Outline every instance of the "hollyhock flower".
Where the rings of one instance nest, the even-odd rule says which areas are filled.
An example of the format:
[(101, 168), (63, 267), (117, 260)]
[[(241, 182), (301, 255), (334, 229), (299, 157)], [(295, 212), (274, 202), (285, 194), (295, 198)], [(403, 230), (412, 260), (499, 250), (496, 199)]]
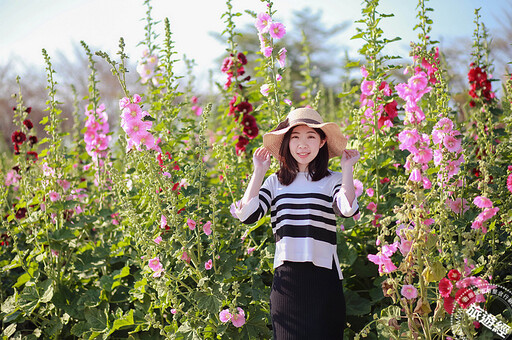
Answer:
[(181, 261), (182, 260), (188, 263), (189, 265), (191, 260), (191, 259), (187, 252), (185, 251), (184, 251), (181, 257)]
[(287, 51), (285, 47), (281, 48), (279, 52), (278, 51), (278, 56), (277, 60), (280, 68), (284, 68), (286, 64), (286, 55)]
[(373, 81), (363, 80), (363, 82), (361, 84), (361, 90), (362, 94), (366, 96), (370, 96), (373, 94), (375, 86), (375, 81)]
[(435, 124), (434, 129), (445, 134), (449, 134), (453, 129), (453, 122), (448, 118), (442, 118)]
[(242, 125), (244, 126), (243, 131), (244, 135), (246, 136), (250, 139), (254, 139), (258, 135), (259, 131), (255, 118), (251, 115), (245, 115), (242, 121)]
[(434, 163), (437, 167), (438, 166), (440, 165), (443, 159), (443, 154), (441, 150), (437, 149), (435, 150), (434, 151), (433, 157)]
[(512, 193), (512, 174), (509, 174), (507, 180), (507, 189), (510, 190), (508, 191)]
[(160, 244), (161, 240), (162, 242), (162, 238), (163, 237), (159, 236), (157, 237), (153, 240), (156, 244)]
[(481, 219), (477, 218), (472, 222), (471, 228), (474, 229), (482, 229), (483, 232), (486, 233), (486, 229), (483, 226), (483, 221)]
[(9, 170), (6, 175), (5, 180), (5, 185), (8, 186), (18, 183), (21, 178), (21, 174), (20, 176), (15, 170)]
[(402, 255), (406, 256), (410, 251), (412, 247), (412, 240), (409, 240), (402, 238), (401, 237), (401, 241), (398, 247)]
[(234, 314), (231, 319), (233, 325), (238, 328), (243, 326), (244, 325), (246, 321), (245, 318), (245, 314), (243, 310), (239, 307), (237, 307), (237, 312), (239, 313)]
[(398, 248), (399, 244), (398, 242), (394, 242), (393, 244), (385, 245), (382, 247), (382, 251), (381, 252), (384, 256), (389, 257), (390, 257), (395, 253)]
[(404, 285), (401, 290), (401, 294), (407, 299), (411, 300), (416, 298), (418, 296), (418, 292), (416, 288), (412, 285)]
[(433, 157), (433, 153), (431, 149), (427, 148), (422, 149), (418, 150), (418, 152), (414, 154), (413, 159), (416, 162), (422, 164), (426, 164), (431, 161)]
[(406, 149), (412, 152), (411, 149), (415, 150), (414, 144), (420, 140), (420, 137), (417, 130), (415, 129), (411, 129), (413, 130), (405, 130), (399, 133), (398, 138), (401, 143), (399, 147), (401, 151), (402, 150)]
[(237, 55), (237, 59), (239, 60), (242, 65), (246, 65), (247, 63), (247, 59), (245, 55), (241, 52), (240, 51)]
[(493, 206), (493, 204), (491, 200), (483, 196), (476, 196), (473, 202), (477, 207), (484, 209), (482, 208), (489, 208)]
[(286, 34), (286, 30), (284, 25), (281, 23), (275, 22), (271, 22), (269, 26), (268, 27), (268, 32), (272, 38), (276, 39), (280, 39)]
[(282, 79), (282, 78), (281, 74), (277, 74), (276, 77), (276, 81), (280, 82)]
[(416, 182), (418, 182), (422, 181), (423, 178), (420, 170), (416, 168), (412, 170), (409, 177), (409, 180)]
[(456, 269), (452, 269), (448, 272), (447, 276), (450, 280), (454, 281), (458, 281), (460, 280), (462, 276), (460, 272)]
[(366, 191), (366, 194), (371, 197), (373, 197), (374, 193), (374, 189), (370, 188), (369, 187)]
[(261, 86), (260, 89), (261, 94), (266, 97), (269, 95), (270, 89), (270, 85), (266, 84), (265, 84)]
[(455, 294), (455, 299), (460, 306), (464, 309), (465, 309), (475, 302), (476, 296), (475, 292), (473, 290), (465, 288), (460, 288)]
[(244, 102), (240, 102), (235, 108), (235, 110), (245, 115), (253, 111), (253, 107), (252, 104), (246, 101), (242, 101)]
[(371, 202), (367, 205), (367, 209), (371, 210), (372, 212), (376, 213), (377, 209), (377, 205), (373, 202)]
[(443, 144), (447, 149), (448, 151), (452, 152), (456, 152), (458, 153), (462, 151), (461, 144), (461, 140), (454, 137), (450, 135), (446, 135), (443, 139)]
[(235, 150), (237, 155), (239, 155), (246, 150), (245, 146), (249, 143), (249, 140), (246, 138), (242, 136), (237, 136), (238, 140), (238, 141), (235, 146)]
[(151, 259), (150, 259), (148, 263), (149, 268), (156, 272), (163, 268), (162, 264), (160, 262), (159, 257), (155, 257)]
[(453, 284), (452, 283), (449, 279), (445, 278), (442, 278), (439, 284), (439, 291), (441, 296), (444, 297), (449, 297), (451, 293), (453, 288)]
[(211, 270), (213, 266), (212, 261), (212, 259), (209, 259), (204, 265), (206, 270)]
[(468, 210), (469, 210), (469, 206), (467, 201), (466, 199), (462, 199), (459, 197), (454, 200), (447, 198), (446, 203), (446, 204), (453, 212), (457, 214), (464, 213)]
[(228, 309), (223, 309), (219, 314), (219, 318), (221, 322), (225, 323), (231, 320), (232, 316)]
[(24, 208), (19, 208), (16, 212), (15, 216), (17, 219), (21, 219), (26, 217), (27, 209), (23, 207)]
[(163, 215), (161, 215), (160, 226), (161, 229), (165, 229), (165, 228), (167, 225), (167, 218)]
[(33, 128), (33, 124), (30, 119), (26, 119), (23, 121), (23, 125), (25, 125), (25, 127), (29, 130)]
[(496, 215), (496, 214), (499, 210), (500, 209), (496, 207), (494, 208), (487, 208), (483, 211), (477, 216), (477, 219), (481, 219), (483, 223), (484, 222)]
[(392, 262), (390, 258), (385, 256), (381, 254), (374, 255), (369, 253), (368, 258), (368, 259), (375, 264), (376, 264), (380, 267), (378, 269), (380, 274), (385, 273), (390, 273), (397, 269), (397, 268)]
[(426, 189), (430, 189), (432, 187), (432, 183), (431, 182), (428, 178), (429, 177), (424, 176), (422, 179), (423, 184), (423, 188)]
[(453, 314), (455, 306), (455, 300), (453, 297), (449, 296), (444, 298), (443, 299), (443, 306), (445, 310), (448, 314)]
[(256, 20), (255, 25), (257, 29), (260, 33), (267, 33), (269, 29), (269, 26), (272, 21), (272, 20), (269, 14), (265, 13), (259, 13)]
[(71, 185), (71, 183), (69, 181), (65, 180), (58, 179), (57, 181), (58, 185), (60, 185), (63, 189), (65, 191), (69, 190), (69, 189)]
[(196, 227), (196, 222), (193, 220), (189, 218), (187, 220), (187, 224), (190, 230), (194, 230)]
[(19, 131), (14, 131), (11, 137), (12, 142), (18, 145), (20, 145), (24, 142), (26, 141), (26, 136), (23, 132)]
[(247, 254), (251, 254), (256, 248), (257, 247), (249, 247), (247, 250)]
[(212, 225), (211, 221), (206, 222), (203, 226), (203, 231), (206, 235), (210, 235), (212, 232), (211, 227), (211, 223)]
[(359, 197), (363, 192), (363, 184), (360, 180), (356, 179), (353, 180), (355, 191), (356, 197)]
[(61, 199), (61, 198), (60, 194), (54, 191), (52, 191), (49, 193), (49, 197), (52, 202), (54, 202)]

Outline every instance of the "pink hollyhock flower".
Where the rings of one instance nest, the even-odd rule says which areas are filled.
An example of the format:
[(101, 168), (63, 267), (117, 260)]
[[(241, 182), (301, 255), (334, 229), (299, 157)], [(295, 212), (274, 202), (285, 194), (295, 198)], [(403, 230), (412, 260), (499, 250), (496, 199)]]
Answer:
[(457, 174), (460, 170), (459, 165), (461, 164), (456, 161), (449, 161), (447, 166), (446, 168), (448, 175), (449, 179), (450, 178)]
[(272, 21), (272, 20), (269, 14), (265, 13), (259, 13), (256, 20), (255, 25), (257, 29), (260, 33), (267, 33), (269, 29), (269, 26)]
[(163, 237), (159, 236), (157, 237), (153, 240), (156, 244), (160, 244), (161, 240), (162, 242), (162, 238)]
[(366, 194), (371, 197), (373, 197), (374, 193), (374, 189), (370, 188), (369, 187), (366, 191)]
[(484, 234), (485, 232), (486, 234), (486, 229), (483, 228), (483, 221), (479, 218), (477, 217), (472, 223), (471, 228), (474, 229), (482, 229), (483, 232), (485, 230)]
[(462, 199), (459, 197), (454, 200), (449, 199), (449, 198), (446, 200), (446, 204), (453, 212), (457, 214), (464, 213), (468, 210), (469, 210), (469, 206), (467, 201), (466, 199)]
[(184, 251), (181, 257), (181, 260), (186, 261), (184, 262), (190, 263), (191, 259), (187, 252), (185, 251)]
[(161, 263), (160, 262), (159, 257), (155, 257), (151, 259), (150, 258), (148, 265), (154, 272), (156, 272), (160, 271), (163, 267)]
[(212, 263), (212, 259), (210, 259), (206, 262), (205, 263), (205, 269), (207, 270), (211, 270), (213, 265)]
[(167, 224), (167, 218), (163, 215), (161, 215), (160, 227), (161, 229), (165, 229), (165, 228)]
[(189, 218), (187, 220), (187, 224), (190, 230), (194, 230), (196, 227), (196, 222), (193, 220)]
[(491, 200), (483, 196), (476, 196), (473, 202), (477, 207), (484, 209), (482, 208), (489, 208), (493, 206), (493, 204)]
[(147, 150), (155, 149), (156, 146), (154, 137), (151, 133), (146, 131), (145, 133), (140, 135), (136, 135), (136, 137), (132, 138), (132, 140), (140, 145), (142, 145), (146, 146)]
[(434, 129), (446, 134), (449, 134), (453, 129), (453, 122), (448, 118), (443, 118), (439, 120), (434, 127)]
[(177, 312), (178, 311), (174, 308), (171, 309), (171, 314), (175, 315)]
[(368, 258), (368, 259), (375, 264), (379, 265), (379, 273), (390, 273), (397, 269), (397, 267), (392, 263), (391, 259), (381, 254), (374, 255), (369, 253)]
[(418, 182), (422, 181), (423, 178), (420, 170), (416, 168), (412, 170), (409, 177), (409, 180), (416, 182)]
[(69, 181), (65, 180), (59, 180), (61, 179), (57, 180), (57, 182), (63, 189), (65, 191), (69, 190), (69, 189), (71, 185)]
[(445, 298), (450, 296), (451, 292), (452, 292), (453, 286), (452, 282), (448, 279), (447, 278), (443, 278), (440, 282), (438, 287), (439, 289), (440, 295)]
[(52, 191), (49, 193), (49, 197), (52, 202), (54, 202), (61, 199), (61, 198), (60, 194), (54, 191)]
[(360, 180), (356, 179), (353, 180), (354, 184), (356, 197), (358, 197), (362, 194), (363, 190), (363, 184)]
[(508, 175), (507, 182), (507, 189), (510, 190), (508, 191), (512, 193), (512, 173)]
[[(292, 101), (289, 99), (285, 99), (283, 100), (284, 102), (285, 103), (290, 106), (292, 106)], [(511, 190), (512, 193), (512, 188)], [(512, 183), (511, 186), (512, 187)]]
[(278, 53), (278, 57), (277, 62), (278, 60), (279, 66), (280, 68), (284, 68), (286, 64), (286, 54), (287, 52), (286, 48), (282, 47)]
[(132, 102), (136, 104), (140, 102), (141, 102), (142, 99), (140, 95), (136, 94), (134, 94), (132, 98)]
[(399, 245), (399, 249), (403, 256), (406, 256), (410, 251), (412, 247), (412, 241), (410, 240), (405, 239), (401, 238), (401, 241)]
[(269, 95), (270, 89), (270, 85), (266, 84), (265, 84), (261, 86), (260, 89), (261, 94), (266, 97)]
[(487, 208), (478, 215), (477, 218), (478, 220), (478, 218), (482, 220), (482, 222), (484, 222), (496, 215), (496, 214), (499, 210), (500, 209), (496, 207), (494, 208)]
[(238, 313), (234, 314), (231, 319), (233, 325), (238, 328), (243, 326), (245, 323), (246, 322), (245, 318), (245, 314), (243, 310), (239, 307), (237, 307), (237, 309)]
[(382, 249), (381, 253), (385, 256), (390, 257), (395, 253), (398, 248), (399, 244), (398, 242), (394, 242), (393, 244), (385, 245), (382, 248)]
[(438, 166), (440, 165), (443, 159), (443, 154), (441, 150), (437, 149), (433, 151), (435, 152), (434, 153), (433, 155), (434, 163), (437, 167)]
[(446, 135), (443, 139), (443, 144), (447, 149), (448, 151), (452, 152), (456, 152), (458, 153), (462, 151), (461, 144), (461, 140), (454, 137), (450, 135)]
[(423, 188), (426, 189), (430, 189), (432, 187), (432, 183), (431, 182), (428, 178), (429, 177), (424, 176), (422, 179), (423, 183)]
[(400, 150), (408, 149), (410, 151), (411, 147), (413, 147), (415, 143), (419, 141), (420, 137), (417, 130), (415, 129), (411, 129), (413, 130), (406, 130), (399, 133), (398, 138), (401, 144), (399, 145)]
[(277, 74), (276, 77), (276, 81), (280, 82), (282, 80), (282, 76), (279, 74)]
[(360, 69), (361, 73), (364, 78), (367, 78), (368, 76), (368, 72), (365, 67), (366, 66), (361, 66)]
[(265, 57), (269, 57), (271, 56), (273, 51), (272, 47), (268, 46), (267, 47), (266, 46), (262, 52)]
[(5, 185), (8, 186), (18, 183), (21, 178), (21, 174), (20, 176), (15, 170), (11, 170), (7, 172), (5, 179)]
[(249, 247), (247, 250), (247, 254), (251, 254), (256, 248), (257, 247)]
[(228, 309), (223, 309), (219, 314), (219, 318), (221, 322), (225, 323), (231, 320), (232, 316)]
[(427, 148), (422, 149), (418, 150), (418, 152), (414, 154), (413, 159), (416, 162), (422, 164), (426, 164), (431, 161), (433, 157), (433, 153), (431, 149)]
[(284, 25), (281, 23), (275, 22), (271, 22), (273, 23), (270, 23), (268, 32), (272, 38), (276, 39), (280, 39), (286, 34), (286, 30)]
[[(125, 131), (129, 138), (136, 140), (140, 138), (140, 136), (144, 135), (147, 131), (152, 126), (152, 122), (134, 119), (132, 120), (126, 121), (123, 127)], [(138, 142), (135, 143), (139, 144)]]
[(416, 288), (412, 285), (404, 285), (401, 290), (401, 294), (407, 299), (411, 300), (416, 298), (418, 296), (418, 292)]
[(363, 80), (361, 84), (361, 90), (362, 94), (366, 96), (370, 96), (373, 94), (375, 86), (375, 81), (373, 81)]
[(203, 230), (206, 235), (210, 235), (212, 232), (211, 227), (211, 223), (212, 225), (211, 221), (206, 222), (203, 226)]
[(377, 207), (376, 203), (372, 202), (371, 202), (367, 205), (367, 209), (371, 210), (372, 212), (376, 213), (377, 209)]
[(129, 104), (130, 104), (130, 99), (127, 97), (123, 97), (123, 98), (119, 100), (119, 109), (122, 110)]

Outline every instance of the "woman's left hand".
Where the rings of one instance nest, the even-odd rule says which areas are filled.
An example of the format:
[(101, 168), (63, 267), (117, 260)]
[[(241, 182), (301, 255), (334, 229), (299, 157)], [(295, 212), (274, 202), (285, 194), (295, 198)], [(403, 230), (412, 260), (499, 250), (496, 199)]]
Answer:
[(358, 161), (360, 157), (360, 153), (357, 150), (353, 149), (345, 149), (342, 154), (341, 157), (341, 167), (344, 168), (351, 167)]

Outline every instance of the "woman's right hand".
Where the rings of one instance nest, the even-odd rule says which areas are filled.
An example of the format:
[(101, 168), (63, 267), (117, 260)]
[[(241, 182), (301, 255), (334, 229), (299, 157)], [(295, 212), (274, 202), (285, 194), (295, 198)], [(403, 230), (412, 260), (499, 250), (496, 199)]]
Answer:
[(271, 155), (269, 151), (264, 147), (260, 147), (254, 152), (253, 157), (254, 170), (255, 169), (261, 170), (266, 173), (270, 167), (271, 161)]

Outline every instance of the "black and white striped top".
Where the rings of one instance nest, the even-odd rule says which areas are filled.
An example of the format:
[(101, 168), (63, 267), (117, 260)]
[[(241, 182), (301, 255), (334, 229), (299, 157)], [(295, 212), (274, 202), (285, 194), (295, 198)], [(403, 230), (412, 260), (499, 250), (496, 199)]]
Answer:
[(340, 268), (337, 254), (336, 221), (336, 214), (345, 217), (351, 217), (358, 212), (357, 198), (353, 202), (351, 208), (344, 193), (340, 191), (343, 175), (339, 172), (334, 172), (320, 180), (314, 182), (308, 179), (308, 174), (301, 172), (291, 184), (287, 186), (280, 184), (276, 174), (269, 176), (263, 184), (259, 192), (259, 197), (254, 197), (244, 206), (236, 210), (235, 214), (245, 224), (255, 223), (265, 215), (270, 208), (271, 212), (271, 223), (276, 242), (276, 249), (274, 261), (274, 269), (286, 261), (299, 262), (311, 262), (317, 266), (330, 269), (334, 260), (338, 269), (339, 277), (343, 278)]

